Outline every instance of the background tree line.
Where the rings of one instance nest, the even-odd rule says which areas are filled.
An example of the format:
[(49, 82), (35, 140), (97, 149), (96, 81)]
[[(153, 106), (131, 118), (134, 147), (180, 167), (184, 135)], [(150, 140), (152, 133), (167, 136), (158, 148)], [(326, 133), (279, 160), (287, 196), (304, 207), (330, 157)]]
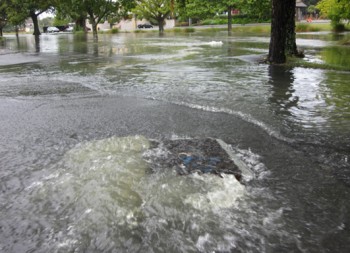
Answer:
[[(88, 19), (92, 27), (94, 37), (97, 38), (97, 25), (101, 22), (107, 20), (112, 24), (132, 13), (136, 14), (140, 18), (146, 18), (158, 24), (160, 34), (164, 31), (164, 26), (165, 19), (171, 17), (181, 19), (196, 18), (201, 19), (214, 16), (221, 13), (227, 13), (228, 25), (228, 30), (231, 31), (232, 27), (232, 11), (236, 9), (248, 14), (260, 17), (267, 16), (271, 16), (271, 37), (269, 50), (269, 54), (267, 60), (272, 63), (282, 63), (286, 61), (286, 54), (299, 55), (295, 41), (295, 10), (296, 0), (185, 0), (1, 0), (0, 5), (0, 34), (2, 34), (3, 25), (9, 22), (16, 26), (22, 23), (29, 17), (33, 20), (34, 31), (34, 35), (40, 35), (40, 31), (38, 23), (38, 16), (44, 12), (55, 12), (57, 18), (62, 19), (69, 19), (74, 21), (78, 29), (86, 30), (85, 21)], [(322, 0), (318, 2), (315, 0), (304, 1), (311, 4), (316, 4), (323, 14), (332, 19), (332, 22), (338, 24), (343, 20), (350, 19), (350, 0)]]
[[(194, 21), (217, 17), (221, 14), (226, 13), (221, 18), (227, 17), (227, 20), (222, 23), (228, 24), (229, 31), (232, 26), (232, 10), (239, 10), (242, 16), (250, 18), (241, 20), (242, 23), (254, 21), (269, 21), (271, 18), (271, 13), (272, 7), (271, 0), (0, 0), (0, 34), (5, 24), (10, 24), (16, 27), (24, 23), (27, 18), (32, 18), (34, 27), (34, 35), (40, 35), (40, 31), (38, 23), (38, 16), (44, 12), (54, 12), (56, 16), (56, 20), (68, 20), (75, 22), (77, 29), (86, 30), (85, 22), (88, 18), (95, 36), (97, 36), (97, 27), (98, 23), (108, 20), (112, 24), (117, 22), (124, 17), (127, 17), (130, 12), (137, 14), (139, 18), (145, 17), (155, 24), (158, 24), (162, 33), (164, 20), (169, 17), (175, 17), (180, 21), (186, 22), (190, 19)], [(339, 24), (342, 20), (349, 19), (350, 13), (350, 1), (346, 0), (304, 0), (304, 3), (311, 7), (312, 9), (317, 7), (325, 17), (331, 18), (334, 24)]]
[(137, 14), (138, 18), (146, 18), (160, 27), (160, 32), (162, 32), (165, 19), (170, 17), (174, 17), (180, 20), (187, 20), (191, 18), (194, 20), (201, 20), (212, 17), (218, 14), (227, 13), (228, 18), (229, 28), (232, 23), (232, 9), (238, 9), (246, 15), (263, 19), (269, 19), (271, 6), (270, 4), (271, 0), (1, 0), (0, 7), (0, 30), (7, 24), (18, 26), (24, 23), (27, 18), (33, 19), (34, 35), (40, 35), (40, 31), (38, 23), (38, 16), (45, 12), (51, 12), (56, 14), (56, 20), (70, 20), (75, 22), (77, 29), (86, 30), (85, 20), (89, 19), (94, 35), (97, 36), (97, 24), (106, 20), (114, 24), (124, 17), (128, 17), (130, 13)]

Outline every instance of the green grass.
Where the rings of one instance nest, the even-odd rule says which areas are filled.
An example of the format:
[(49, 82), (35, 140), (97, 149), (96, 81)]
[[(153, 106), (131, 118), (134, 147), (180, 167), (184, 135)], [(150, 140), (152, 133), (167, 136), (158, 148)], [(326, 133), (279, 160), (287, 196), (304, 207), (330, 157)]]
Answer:
[(86, 32), (82, 30), (75, 30), (72, 32), (76, 35), (79, 35), (86, 34)]
[(195, 32), (195, 28), (191, 27), (188, 27), (184, 28), (174, 28), (170, 30), (167, 30), (175, 33), (191, 33)]
[(288, 57), (286, 65), (293, 67), (301, 67), (315, 69), (331, 70), (344, 71), (350, 71), (350, 66), (343, 66), (334, 64), (322, 63), (315, 63), (307, 62), (301, 58), (293, 57)]
[(296, 26), (296, 32), (312, 32), (327, 31), (331, 31), (332, 29), (331, 25), (329, 24), (325, 24), (307, 23), (297, 23)]
[(233, 27), (232, 31), (234, 32), (255, 33), (269, 33), (271, 31), (271, 27), (269, 25), (265, 25), (249, 26), (245, 26), (244, 25), (237, 27)]
[(227, 19), (208, 19), (203, 21), (199, 24), (202, 25), (221, 25), (226, 24), (228, 23)]

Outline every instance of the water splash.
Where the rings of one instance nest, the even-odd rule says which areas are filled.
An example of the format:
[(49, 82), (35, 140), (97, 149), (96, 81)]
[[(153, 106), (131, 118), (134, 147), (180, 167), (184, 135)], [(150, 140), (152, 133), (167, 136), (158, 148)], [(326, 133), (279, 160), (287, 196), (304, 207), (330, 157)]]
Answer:
[[(256, 203), (257, 197), (243, 185), (239, 183), (233, 175), (225, 175), (221, 178), (215, 175), (195, 173), (187, 176), (178, 176), (174, 169), (166, 168), (150, 173), (146, 157), (150, 155), (167, 156), (160, 144), (157, 149), (152, 148), (152, 141), (142, 136), (130, 136), (126, 137), (116, 137), (88, 142), (83, 142), (67, 152), (61, 162), (56, 165), (55, 172), (27, 188), (31, 202), (35, 204), (36, 215), (52, 222), (47, 228), (44, 245), (50, 252), (65, 252), (69, 251), (82, 252), (90, 251), (103, 252), (113, 249), (117, 251), (140, 251), (151, 252), (155, 249), (169, 252), (230, 251), (240, 248), (239, 241), (247, 242), (256, 240), (262, 236), (261, 231), (250, 230), (250, 225), (258, 226), (260, 219), (268, 221), (270, 227), (274, 227), (274, 223), (281, 223), (280, 218), (273, 220), (269, 219), (270, 210), (258, 215), (251, 205)], [(219, 144), (223, 146), (253, 174), (255, 166), (259, 163), (259, 156), (247, 151), (238, 150), (218, 139)], [(263, 249), (251, 242), (251, 248), (248, 242), (243, 248)], [(246, 222), (244, 217), (250, 217)], [(180, 137), (174, 134), (175, 139)], [(264, 198), (268, 196), (265, 191)]]

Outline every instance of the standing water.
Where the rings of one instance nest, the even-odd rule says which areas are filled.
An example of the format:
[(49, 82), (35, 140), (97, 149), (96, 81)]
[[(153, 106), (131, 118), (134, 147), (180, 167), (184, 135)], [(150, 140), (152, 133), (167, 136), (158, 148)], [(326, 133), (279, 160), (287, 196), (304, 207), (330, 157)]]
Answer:
[[(89, 36), (68, 34), (42, 35), (38, 44), (32, 36), (7, 37), (0, 47), (0, 252), (350, 252), (350, 171), (349, 167), (350, 143), (350, 72), (257, 64), (255, 60), (267, 53), (269, 38), (261, 35), (234, 34), (230, 37), (224, 32), (195, 32), (188, 34), (170, 34), (160, 37), (152, 33), (101, 35), (98, 44)], [(167, 159), (169, 152), (162, 144), (170, 140), (216, 138), (244, 172), (242, 182), (238, 182), (233, 175), (194, 174), (179, 176), (174, 168), (163, 164), (156, 170), (150, 169), (158, 158)], [(298, 35), (297, 45), (305, 50), (306, 61), (345, 65), (349, 63), (350, 49), (336, 45), (346, 34), (336, 38), (331, 34), (313, 33)], [(153, 148), (154, 140), (160, 144)]]

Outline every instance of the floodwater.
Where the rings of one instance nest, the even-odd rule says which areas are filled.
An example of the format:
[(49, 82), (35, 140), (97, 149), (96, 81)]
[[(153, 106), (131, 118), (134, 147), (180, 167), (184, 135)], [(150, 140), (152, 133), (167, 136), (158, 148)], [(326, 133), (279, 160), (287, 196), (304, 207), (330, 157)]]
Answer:
[[(89, 36), (68, 34), (42, 35), (37, 44), (31, 35), (7, 36), (0, 46), (0, 252), (350, 252), (350, 99), (349, 72), (258, 64), (255, 60), (267, 53), (269, 37), (257, 34), (233, 34), (199, 31), (192, 33), (167, 33), (161, 38), (155, 33), (101, 35), (98, 43)], [(151, 147), (154, 140), (160, 143), (166, 140), (208, 138), (216, 138), (236, 160), (240, 167), (250, 172), (243, 175), (242, 185), (231, 175), (218, 176), (205, 174), (177, 175), (174, 168), (162, 166), (151, 173), (149, 169), (156, 157), (166, 158), (167, 152), (161, 145), (155, 149)], [(309, 33), (298, 35), (297, 45), (306, 53), (306, 61), (349, 66), (350, 49), (336, 44), (350, 34)]]

